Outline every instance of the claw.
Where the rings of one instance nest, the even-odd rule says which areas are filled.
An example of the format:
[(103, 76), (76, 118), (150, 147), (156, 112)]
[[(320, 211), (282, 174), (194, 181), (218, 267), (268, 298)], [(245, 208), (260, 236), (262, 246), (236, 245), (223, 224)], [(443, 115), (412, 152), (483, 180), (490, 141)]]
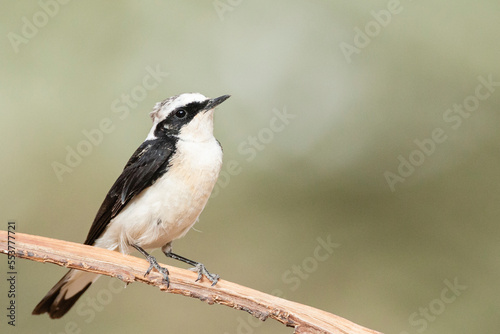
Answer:
[(212, 282), (212, 286), (216, 285), (220, 277), (219, 275), (209, 273), (203, 264), (186, 258), (171, 252), (171, 243), (165, 245), (162, 249), (167, 257), (175, 259), (181, 261), (195, 267), (190, 269), (190, 270), (198, 272), (198, 276), (196, 282), (200, 281), (204, 275)]
[(150, 264), (150, 265), (146, 272), (145, 271), (144, 277), (146, 277), (151, 271), (154, 267), (163, 277), (163, 283), (167, 285), (167, 289), (169, 286), (170, 281), (169, 278), (169, 272), (167, 268), (163, 267), (161, 267), (153, 256), (149, 255), (148, 257), (147, 255), (147, 259)]
[(220, 277), (218, 274), (211, 274), (202, 263), (198, 263), (195, 267), (190, 269), (190, 270), (198, 272), (198, 276), (195, 282), (197, 282), (201, 280), (204, 274), (212, 283), (212, 286), (216, 285)]

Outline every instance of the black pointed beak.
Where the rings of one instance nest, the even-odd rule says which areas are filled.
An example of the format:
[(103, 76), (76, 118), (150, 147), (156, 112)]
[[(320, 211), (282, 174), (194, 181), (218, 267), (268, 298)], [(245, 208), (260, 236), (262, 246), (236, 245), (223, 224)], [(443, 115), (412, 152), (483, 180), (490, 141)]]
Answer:
[(224, 95), (213, 99), (210, 99), (204, 110), (210, 110), (214, 108), (223, 102), (231, 96), (229, 95)]

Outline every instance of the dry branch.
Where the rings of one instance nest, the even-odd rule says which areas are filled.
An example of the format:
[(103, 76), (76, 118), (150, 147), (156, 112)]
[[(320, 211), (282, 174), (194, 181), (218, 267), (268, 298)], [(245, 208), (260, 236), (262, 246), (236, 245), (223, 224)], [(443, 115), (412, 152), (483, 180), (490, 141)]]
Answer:
[[(301, 304), (293, 302), (264, 293), (222, 279), (213, 288), (205, 278), (200, 282), (195, 282), (196, 274), (191, 271), (169, 266), (171, 284), (168, 290), (162, 282), (162, 276), (155, 271), (144, 277), (145, 272), (149, 265), (146, 260), (112, 251), (75, 243), (20, 233), (15, 233), (15, 239), (15, 253), (17, 257), (45, 263), (52, 263), (62, 266), (86, 271), (118, 278), (123, 281), (129, 283), (137, 281), (156, 286), (164, 291), (196, 298), (211, 304), (221, 304), (237, 309), (246, 311), (259, 319), (264, 320), (270, 317), (279, 321), (287, 326), (295, 328), (295, 333), (340, 333), (373, 334), (378, 332), (365, 328), (333, 314)], [(7, 255), (9, 248), (7, 231), (0, 231), (0, 252)]]

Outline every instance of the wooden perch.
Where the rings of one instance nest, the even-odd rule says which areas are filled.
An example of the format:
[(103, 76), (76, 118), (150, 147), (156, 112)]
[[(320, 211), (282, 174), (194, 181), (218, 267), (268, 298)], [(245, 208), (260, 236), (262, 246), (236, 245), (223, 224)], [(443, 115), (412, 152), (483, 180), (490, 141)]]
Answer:
[(46, 263), (52, 263), (62, 266), (118, 278), (123, 281), (129, 283), (137, 281), (156, 286), (167, 292), (197, 298), (210, 304), (220, 304), (245, 311), (262, 320), (266, 320), (269, 316), (288, 326), (295, 328), (295, 333), (351, 333), (356, 334), (379, 333), (327, 312), (260, 292), (225, 280), (220, 280), (217, 285), (212, 287), (205, 277), (201, 282), (195, 282), (196, 274), (191, 271), (169, 266), (170, 276), (170, 289), (162, 283), (162, 276), (155, 270), (145, 277), (143, 276), (149, 265), (146, 260), (137, 257), (126, 255), (113, 251), (65, 241), (20, 233), (10, 234), (10, 244), (6, 231), (0, 231), (0, 252), (7, 254), (10, 248), (14, 247), (16, 257)]

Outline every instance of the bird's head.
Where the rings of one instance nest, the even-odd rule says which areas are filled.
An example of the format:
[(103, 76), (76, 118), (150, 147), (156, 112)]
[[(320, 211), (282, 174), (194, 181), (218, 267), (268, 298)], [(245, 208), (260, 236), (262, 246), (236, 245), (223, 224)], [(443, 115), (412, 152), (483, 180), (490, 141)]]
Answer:
[(153, 121), (153, 126), (147, 138), (148, 139), (154, 139), (166, 136), (175, 136), (182, 140), (191, 141), (204, 141), (213, 138), (213, 115), (215, 107), (231, 96), (225, 95), (212, 99), (210, 99), (199, 93), (185, 93), (177, 95), (157, 103), (150, 114)]

